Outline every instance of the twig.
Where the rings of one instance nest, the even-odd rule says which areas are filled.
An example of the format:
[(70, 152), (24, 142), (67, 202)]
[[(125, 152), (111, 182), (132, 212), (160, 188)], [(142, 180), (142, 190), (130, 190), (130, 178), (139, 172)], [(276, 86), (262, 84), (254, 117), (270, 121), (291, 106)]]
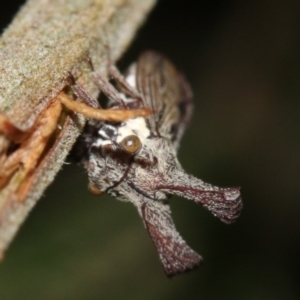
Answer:
[[(74, 0), (30, 0), (24, 6), (4, 33), (0, 41), (0, 109), (8, 117), (10, 121), (21, 129), (26, 130), (32, 126), (40, 113), (48, 104), (67, 84), (68, 72), (72, 72), (75, 77), (95, 98), (99, 92), (91, 76), (91, 69), (85, 58), (91, 58), (96, 71), (106, 76), (108, 61), (107, 51), (109, 47), (109, 59), (114, 62), (127, 48), (137, 29), (141, 24), (154, 4), (155, 0)], [(66, 115), (63, 123), (63, 129), (56, 134), (53, 142), (46, 155), (38, 162), (37, 167), (24, 179), (18, 172), (0, 192), (0, 258), (30, 210), (43, 193), (46, 187), (50, 184), (61, 167), (84, 122), (82, 118), (71, 118)], [(9, 141), (4, 137), (0, 135), (0, 153), (8, 147)]]

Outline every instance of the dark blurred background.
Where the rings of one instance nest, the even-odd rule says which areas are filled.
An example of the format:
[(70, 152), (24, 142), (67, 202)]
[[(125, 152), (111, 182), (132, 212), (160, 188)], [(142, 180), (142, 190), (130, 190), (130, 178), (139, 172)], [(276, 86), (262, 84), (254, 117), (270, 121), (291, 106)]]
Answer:
[[(272, 299), (300, 299), (299, 273), (300, 231), (300, 184), (299, 180), (300, 154), (300, 58), (300, 0), (192, 1), (161, 0), (138, 35), (131, 48), (119, 64), (123, 69), (141, 52), (150, 48), (164, 53), (185, 73), (193, 88), (195, 97), (194, 117), (184, 137), (178, 157), (186, 170), (204, 180), (219, 186), (241, 186), (244, 203), (243, 216), (234, 224), (229, 226), (222, 223), (205, 210), (186, 200), (174, 197), (171, 202), (174, 217), (177, 227), (188, 243), (204, 257), (205, 262), (198, 270), (170, 279), (165, 277), (154, 248), (134, 207), (107, 196), (99, 198), (90, 194), (87, 189), (87, 177), (84, 170), (74, 165), (66, 165), (31, 214), (10, 248), (0, 268), (0, 299), (52, 299), (76, 300), (117, 299)], [(2, 8), (0, 22), (3, 29), (10, 21), (21, 3), (11, 1), (11, 10)]]

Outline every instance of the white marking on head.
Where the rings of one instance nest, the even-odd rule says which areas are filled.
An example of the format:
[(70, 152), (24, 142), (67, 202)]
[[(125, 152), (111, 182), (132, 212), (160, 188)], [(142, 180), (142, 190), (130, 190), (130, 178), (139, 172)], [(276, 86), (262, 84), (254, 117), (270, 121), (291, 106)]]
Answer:
[(143, 145), (146, 139), (146, 138), (150, 136), (150, 132), (146, 125), (145, 119), (142, 117), (137, 117), (139, 118), (130, 119), (122, 123), (125, 125), (119, 127), (118, 130), (117, 142), (120, 143), (126, 136), (131, 135), (137, 135)]
[(104, 140), (100, 138), (99, 138), (92, 144), (92, 146), (99, 148), (106, 145), (110, 145), (113, 143), (109, 140)]

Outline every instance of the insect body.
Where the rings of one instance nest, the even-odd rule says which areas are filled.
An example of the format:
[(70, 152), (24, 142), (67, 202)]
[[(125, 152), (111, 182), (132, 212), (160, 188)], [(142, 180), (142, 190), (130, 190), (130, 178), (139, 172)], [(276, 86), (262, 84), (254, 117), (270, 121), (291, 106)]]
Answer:
[[(195, 268), (202, 260), (201, 256), (189, 247), (176, 230), (172, 220), (168, 200), (169, 195), (178, 195), (194, 201), (201, 204), (224, 222), (231, 223), (239, 216), (242, 206), (239, 188), (220, 188), (204, 182), (186, 173), (182, 168), (176, 156), (180, 140), (186, 125), (190, 118), (192, 109), (192, 94), (189, 86), (181, 73), (163, 56), (154, 52), (145, 52), (130, 69), (125, 79), (116, 73), (115, 78), (120, 87), (121, 93), (107, 93), (110, 97), (109, 108), (126, 109), (149, 107), (154, 113), (148, 117), (139, 117), (118, 123), (89, 120), (85, 130), (75, 147), (75, 151), (81, 162), (87, 168), (91, 190), (98, 193), (105, 192), (123, 201), (128, 201), (134, 204), (143, 220), (146, 228), (157, 250), (167, 276), (172, 276)], [(104, 91), (113, 88), (105, 82)]]

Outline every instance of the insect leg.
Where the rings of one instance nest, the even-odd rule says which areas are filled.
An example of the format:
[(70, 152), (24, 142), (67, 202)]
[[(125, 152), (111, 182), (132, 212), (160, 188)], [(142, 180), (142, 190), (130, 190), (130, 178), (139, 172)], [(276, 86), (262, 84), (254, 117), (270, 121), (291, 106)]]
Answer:
[(126, 79), (123, 75), (115, 65), (111, 64), (109, 67), (109, 74), (124, 91), (125, 93), (131, 97), (140, 101), (143, 103), (142, 95), (138, 92), (138, 90), (131, 85), (130, 85)]
[(175, 159), (169, 161), (169, 163), (172, 167), (171, 172), (165, 172), (164, 174), (153, 188), (154, 189), (170, 195), (175, 195), (189, 199), (204, 206), (207, 209), (215, 216), (219, 218), (223, 222), (228, 224), (234, 222), (240, 215), (243, 205), (240, 192), (240, 188), (236, 187), (226, 188), (221, 188), (205, 182), (185, 172), (181, 167), (179, 162)]
[(206, 183), (199, 179), (187, 174), (182, 170), (178, 172), (178, 170), (172, 173), (171, 177), (164, 182), (159, 184), (156, 188), (166, 193), (180, 196), (194, 201), (201, 204), (215, 216), (219, 218), (223, 222), (229, 224), (235, 221), (239, 216), (243, 206), (239, 188), (222, 188)]
[(166, 273), (169, 277), (191, 270), (198, 266), (202, 262), (202, 257), (188, 246), (177, 231), (172, 219), (169, 205), (161, 202), (156, 202), (150, 201), (144, 203), (139, 210), (152, 241), (157, 250), (164, 269)]
[(97, 108), (101, 108), (101, 107), (98, 101), (90, 95), (89, 94), (83, 87), (76, 82), (74, 77), (73, 77), (72, 73), (69, 72), (69, 78), (71, 85), (72, 89), (77, 97), (89, 106), (92, 107)]
[(126, 105), (121, 95), (115, 88), (106, 78), (99, 74), (95, 73), (94, 77), (97, 84), (101, 90), (110, 100), (126, 109)]

